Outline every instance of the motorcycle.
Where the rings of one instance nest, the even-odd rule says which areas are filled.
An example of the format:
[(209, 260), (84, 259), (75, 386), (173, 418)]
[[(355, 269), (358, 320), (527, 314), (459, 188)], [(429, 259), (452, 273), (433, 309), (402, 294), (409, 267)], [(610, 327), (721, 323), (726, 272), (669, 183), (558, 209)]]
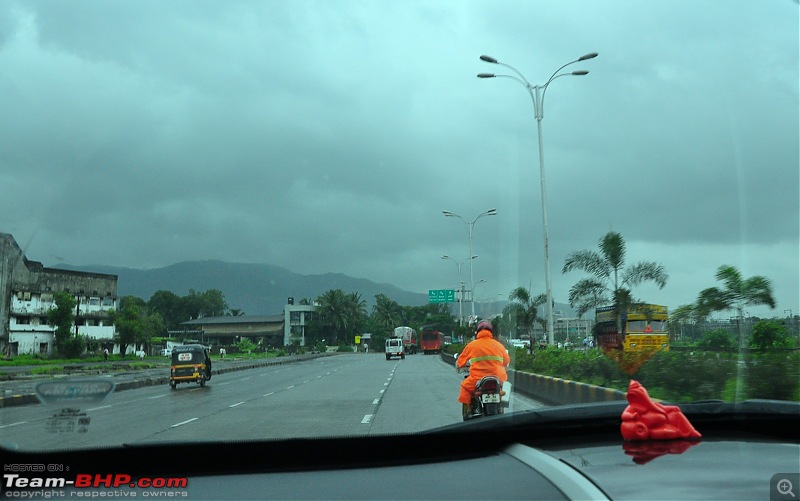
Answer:
[[(497, 376), (486, 376), (477, 381), (475, 389), (471, 395), (471, 403), (468, 412), (463, 414), (464, 421), (480, 417), (503, 414), (505, 408), (509, 407), (511, 390), (511, 385), (508, 381), (502, 382)], [(468, 369), (469, 363), (463, 368), (456, 368), (457, 372), (461, 372), (466, 369), (467, 374), (463, 378), (469, 377)]]

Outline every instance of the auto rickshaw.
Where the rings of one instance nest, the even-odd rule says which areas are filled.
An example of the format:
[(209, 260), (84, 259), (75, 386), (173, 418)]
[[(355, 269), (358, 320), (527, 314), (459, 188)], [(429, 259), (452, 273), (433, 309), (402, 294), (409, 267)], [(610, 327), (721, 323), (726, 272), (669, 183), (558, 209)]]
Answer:
[(198, 383), (201, 387), (205, 386), (205, 382), (211, 379), (212, 371), (210, 352), (208, 347), (198, 344), (174, 346), (172, 350), (172, 358), (170, 374), (170, 385), (172, 389), (175, 389), (178, 383)]

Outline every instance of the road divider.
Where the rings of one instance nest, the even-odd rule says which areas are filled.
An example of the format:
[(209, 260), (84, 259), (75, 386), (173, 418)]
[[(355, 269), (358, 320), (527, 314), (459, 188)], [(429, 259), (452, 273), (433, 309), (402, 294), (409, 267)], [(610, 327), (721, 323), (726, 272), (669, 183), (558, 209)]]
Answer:
[[(550, 405), (564, 405), (626, 400), (625, 392), (604, 387), (558, 378), (513, 370), (509, 370), (508, 375), (515, 391), (534, 399)], [(448, 364), (455, 365), (455, 358), (451, 354), (442, 353), (440, 358)]]
[[(339, 356), (335, 353), (315, 353), (317, 354), (298, 355), (256, 360), (245, 360), (227, 359), (219, 361), (214, 361), (212, 375), (216, 375), (243, 370), (301, 362), (329, 356)], [(169, 366), (153, 369), (146, 369), (139, 371), (122, 374), (109, 373), (115, 383), (115, 392), (150, 386), (169, 385)], [(23, 381), (9, 380), (0, 382), (0, 390), (3, 394), (0, 398), (0, 408), (41, 403), (32, 389), (35, 383), (49, 379), (48, 377), (40, 378), (27, 378)]]

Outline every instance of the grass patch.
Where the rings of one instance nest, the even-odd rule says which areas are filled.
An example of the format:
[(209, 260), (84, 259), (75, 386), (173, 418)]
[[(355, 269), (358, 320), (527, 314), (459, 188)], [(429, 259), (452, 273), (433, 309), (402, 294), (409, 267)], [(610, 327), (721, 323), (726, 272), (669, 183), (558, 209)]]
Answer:
[(49, 375), (60, 374), (64, 373), (64, 366), (56, 365), (51, 365), (49, 366), (41, 367), (37, 367), (31, 370), (31, 374), (36, 375)]

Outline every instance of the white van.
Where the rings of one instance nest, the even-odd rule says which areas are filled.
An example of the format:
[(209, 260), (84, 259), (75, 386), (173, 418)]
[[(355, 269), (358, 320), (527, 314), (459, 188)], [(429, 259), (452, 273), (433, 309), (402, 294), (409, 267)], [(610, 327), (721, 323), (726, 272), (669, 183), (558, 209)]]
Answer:
[(400, 338), (391, 337), (386, 339), (385, 348), (385, 352), (386, 360), (389, 360), (393, 357), (399, 357), (404, 360), (405, 356), (403, 345), (403, 340)]

